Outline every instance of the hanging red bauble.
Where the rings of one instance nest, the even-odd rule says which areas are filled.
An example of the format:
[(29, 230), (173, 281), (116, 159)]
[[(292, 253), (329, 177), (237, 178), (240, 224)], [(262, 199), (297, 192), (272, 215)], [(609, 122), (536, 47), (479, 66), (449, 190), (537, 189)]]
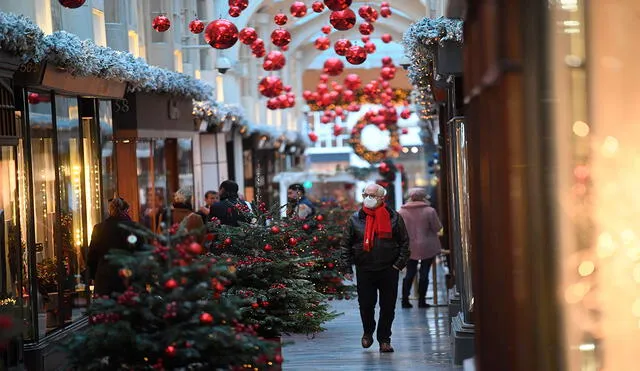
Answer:
[(380, 72), (381, 77), (385, 80), (390, 80), (394, 78), (395, 76), (395, 71), (389, 67), (386, 67), (386, 66), (381, 69), (381, 74)]
[[(319, 78), (320, 81), (326, 83), (328, 81), (329, 77), (327, 74), (321, 74)], [(326, 88), (326, 85), (323, 86)], [(319, 84), (318, 86), (320, 86)]]
[(324, 3), (327, 7), (328, 8), (333, 11), (338, 11), (343, 10), (347, 8), (351, 5), (352, 1), (353, 0), (324, 0)]
[(189, 28), (191, 33), (195, 34), (199, 34), (203, 32), (205, 27), (205, 23), (200, 20), (196, 18), (189, 23)]
[(288, 20), (288, 17), (283, 13), (279, 13), (274, 16), (274, 21), (276, 25), (282, 26), (286, 24)]
[(250, 45), (258, 38), (256, 30), (250, 27), (244, 27), (239, 33), (239, 39), (242, 43), (246, 45)]
[(75, 9), (81, 7), (87, 1), (85, 0), (59, 0), (59, 2), (62, 6), (66, 8)]
[(391, 8), (389, 7), (381, 7), (380, 12), (380, 16), (384, 17), (382, 18), (387, 18), (391, 16), (392, 14)]
[(209, 324), (213, 323), (213, 316), (209, 313), (205, 312), (201, 314), (199, 319), (201, 324), (209, 325)]
[(309, 138), (312, 143), (313, 143), (317, 142), (318, 138), (317, 134), (314, 132), (310, 132), (308, 135)]
[(352, 64), (357, 65), (361, 64), (365, 61), (367, 57), (367, 53), (364, 47), (355, 45), (355, 46), (350, 47), (345, 56), (348, 62)]
[(371, 54), (375, 53), (376, 49), (376, 48), (375, 44), (371, 41), (369, 41), (365, 43), (364, 47), (367, 53), (367, 54)]
[(291, 34), (286, 29), (278, 28), (280, 29), (275, 29), (271, 34), (271, 40), (273, 44), (279, 47), (282, 47), (290, 43), (291, 39)]
[(321, 29), (321, 31), (325, 34), (330, 34), (331, 32), (331, 26), (329, 25), (324, 25)]
[[(405, 109), (401, 112), (400, 117), (404, 119), (406, 119), (405, 120), (410, 118), (411, 114), (411, 111), (409, 109)], [(406, 134), (405, 132), (404, 134)]]
[(346, 39), (338, 39), (334, 44), (334, 50), (336, 54), (342, 56), (346, 55), (347, 50), (352, 46), (350, 40)]
[(392, 41), (392, 38), (390, 34), (389, 34), (386, 33), (381, 36), (381, 40), (385, 43), (388, 43)]
[(347, 75), (344, 81), (344, 85), (350, 90), (357, 90), (361, 85), (361, 81), (360, 77), (356, 74), (351, 73)]
[(361, 41), (364, 43), (366, 43), (370, 41), (370, 37), (366, 35), (361, 37)]
[(334, 136), (338, 136), (342, 134), (344, 128), (343, 128), (339, 125), (335, 124), (337, 125), (334, 125), (333, 130)]
[(176, 349), (174, 346), (170, 345), (165, 348), (165, 354), (170, 357), (174, 357), (176, 354)]
[(235, 6), (233, 6), (229, 8), (228, 13), (230, 16), (236, 18), (240, 16), (242, 11), (239, 7)]
[(31, 104), (37, 104), (41, 102), (40, 97), (38, 93), (29, 93), (28, 96), (28, 103)]
[(252, 50), (252, 54), (257, 58), (261, 58), (265, 56), (266, 54), (266, 50), (264, 49), (255, 49), (257, 50)]
[(266, 107), (270, 110), (276, 110), (280, 108), (281, 108), (279, 103), (278, 99), (274, 97), (275, 98), (270, 98), (267, 102)]
[(392, 64), (392, 58), (388, 56), (384, 56), (381, 60), (383, 66), (387, 66)]
[(269, 71), (273, 71), (282, 69), (285, 65), (286, 61), (285, 55), (279, 51), (270, 51), (266, 56), (264, 60), (263, 65), (264, 70)]
[(377, 19), (378, 15), (376, 9), (371, 6), (367, 5), (363, 5), (358, 9), (358, 13), (360, 17), (369, 22), (373, 22)]
[(158, 32), (166, 32), (164, 31), (170, 30), (169, 29), (171, 25), (171, 21), (166, 16), (162, 15), (158, 15), (153, 19), (152, 23), (152, 27)]
[(327, 50), (330, 46), (330, 39), (326, 37), (322, 36), (317, 38), (314, 43), (315, 48), (319, 50)]
[(279, 77), (275, 76), (268, 76), (261, 79), (258, 87), (260, 92), (263, 96), (271, 98), (277, 96), (281, 94), (283, 90), (283, 84)]
[(323, 68), (323, 72), (326, 73), (331, 76), (337, 76), (341, 74), (344, 70), (344, 65), (342, 61), (340, 59), (336, 58), (328, 58), (324, 63)]
[(317, 13), (321, 13), (324, 9), (325, 8), (324, 4), (320, 1), (316, 1), (312, 3), (312, 7), (313, 11)]
[(238, 41), (238, 29), (233, 23), (225, 19), (217, 19), (208, 24), (205, 30), (205, 41), (214, 48), (219, 49), (227, 49), (233, 46)]
[(333, 11), (330, 16), (330, 22), (335, 29), (343, 31), (351, 29), (356, 23), (356, 18), (355, 14), (351, 9), (347, 8), (347, 9), (339, 11)]
[(241, 11), (246, 9), (248, 6), (248, 0), (229, 0), (228, 3), (229, 6), (232, 7), (234, 6), (240, 8)]
[(300, 18), (305, 16), (307, 12), (307, 8), (305, 3), (300, 1), (295, 1), (290, 7), (290, 11), (293, 16), (296, 17)]
[(279, 48), (283, 51), (287, 51), (289, 47), (288, 45), (285, 45)]
[(265, 47), (264, 41), (262, 39), (258, 38), (252, 42), (250, 46), (253, 51), (260, 49), (264, 49)]
[(374, 32), (374, 27), (371, 23), (365, 22), (364, 22), (360, 24), (359, 28), (359, 32), (363, 35), (369, 35)]

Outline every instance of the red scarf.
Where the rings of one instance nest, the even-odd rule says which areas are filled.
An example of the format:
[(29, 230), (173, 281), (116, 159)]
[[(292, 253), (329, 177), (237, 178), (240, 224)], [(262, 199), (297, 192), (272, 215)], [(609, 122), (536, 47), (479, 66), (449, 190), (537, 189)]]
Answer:
[(375, 237), (388, 239), (392, 237), (392, 229), (391, 225), (390, 214), (384, 205), (382, 205), (375, 209), (371, 209), (364, 207), (362, 209), (366, 215), (364, 238), (363, 245), (363, 250), (367, 252), (371, 251)]

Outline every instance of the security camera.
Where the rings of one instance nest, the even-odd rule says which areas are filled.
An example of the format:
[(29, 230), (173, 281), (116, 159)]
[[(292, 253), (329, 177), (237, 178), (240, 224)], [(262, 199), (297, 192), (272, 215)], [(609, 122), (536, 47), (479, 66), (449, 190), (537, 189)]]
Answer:
[(232, 67), (231, 61), (225, 56), (219, 56), (216, 61), (216, 69), (217, 69), (219, 73), (224, 74)]
[(411, 63), (409, 59), (406, 55), (403, 55), (399, 63), (401, 67), (405, 70), (407, 70)]

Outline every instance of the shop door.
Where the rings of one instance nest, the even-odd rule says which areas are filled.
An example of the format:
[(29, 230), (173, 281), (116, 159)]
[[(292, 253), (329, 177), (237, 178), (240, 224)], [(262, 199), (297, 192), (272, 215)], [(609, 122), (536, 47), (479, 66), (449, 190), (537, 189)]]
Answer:
[(18, 205), (18, 185), (16, 156), (17, 152), (15, 146), (0, 146), (0, 270), (1, 274), (0, 281), (0, 299), (21, 297), (22, 280), (21, 257), (22, 251), (21, 236), (19, 228)]

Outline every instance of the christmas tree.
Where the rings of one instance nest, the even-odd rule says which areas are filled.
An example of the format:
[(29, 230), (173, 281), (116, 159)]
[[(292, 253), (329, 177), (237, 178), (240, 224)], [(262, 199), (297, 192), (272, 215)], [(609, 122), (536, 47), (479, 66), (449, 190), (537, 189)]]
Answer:
[(203, 247), (192, 238), (179, 233), (168, 236), (158, 236), (146, 231), (135, 230), (129, 238), (129, 242), (137, 246), (129, 250), (114, 250), (107, 258), (120, 265), (119, 275), (126, 282), (127, 290), (123, 293), (101, 298), (94, 301), (88, 311), (90, 325), (88, 330), (74, 335), (66, 345), (71, 367), (78, 370), (168, 370), (265, 369), (283, 360), (280, 356), (272, 357), (276, 345), (256, 336), (257, 326), (243, 322), (240, 311), (243, 301), (227, 292), (235, 279), (233, 262), (203, 255)]

